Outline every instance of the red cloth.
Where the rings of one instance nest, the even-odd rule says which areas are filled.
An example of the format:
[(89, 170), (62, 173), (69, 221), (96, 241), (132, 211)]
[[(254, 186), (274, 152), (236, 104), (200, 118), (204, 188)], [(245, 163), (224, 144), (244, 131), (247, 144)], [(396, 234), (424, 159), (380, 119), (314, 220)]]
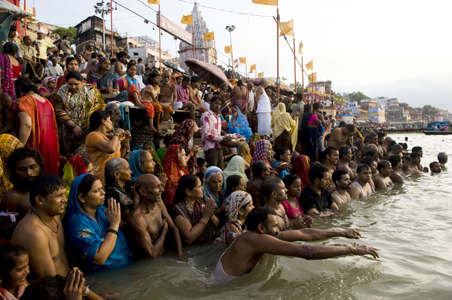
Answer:
[(286, 200), (281, 202), (289, 219), (293, 219), (297, 218), (300, 214), (305, 214), (299, 202), (298, 198), (295, 198), (295, 202), (296, 201), (298, 205), (298, 209), (292, 206), (289, 201)]
[(174, 200), (177, 187), (178, 187), (178, 183), (181, 177), (189, 174), (188, 170), (180, 168), (179, 163), (180, 144), (169, 146), (165, 154), (162, 166), (166, 175), (168, 179), (164, 191), (163, 196), (163, 200), (166, 206), (171, 206), (174, 204)]
[(76, 176), (77, 177), (83, 174), (85, 174), (87, 173), (86, 166), (80, 154), (75, 156), (71, 157), (68, 159), (68, 163), (70, 164)]
[(302, 191), (304, 190), (309, 183), (308, 174), (310, 167), (310, 160), (308, 156), (302, 155), (297, 155), (292, 161), (292, 173), (298, 175), (301, 179), (301, 185)]

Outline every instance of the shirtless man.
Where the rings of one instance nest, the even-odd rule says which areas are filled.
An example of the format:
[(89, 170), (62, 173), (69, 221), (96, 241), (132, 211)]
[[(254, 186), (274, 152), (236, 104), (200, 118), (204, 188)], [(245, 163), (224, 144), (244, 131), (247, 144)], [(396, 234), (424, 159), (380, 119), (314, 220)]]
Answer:
[(390, 177), (392, 173), (393, 172), (392, 167), (390, 162), (386, 160), (380, 160), (377, 165), (377, 169), (379, 173), (373, 178), (376, 189), (385, 189), (393, 187), (393, 183)]
[[(416, 153), (420, 154), (421, 159), (423, 156), (423, 152), (422, 147), (418, 146), (416, 146), (412, 148), (412, 153)], [(420, 159), (417, 166), (417, 167), (420, 172), (429, 172), (429, 168), (427, 167), (423, 167), (420, 161)]]
[(416, 152), (412, 152), (409, 157), (411, 158), (410, 162), (409, 163), (408, 172), (412, 174), (418, 174), (421, 170), (422, 172), (422, 167), (423, 166), (419, 167), (421, 160), (421, 154), (420, 154)]
[[(115, 69), (115, 74), (116, 74), (121, 78), (127, 75), (127, 64), (128, 56), (126, 52), (120, 52), (116, 54), (118, 61), (116, 62), (114, 67)], [(86, 58), (86, 51), (85, 53), (85, 60)]]
[(332, 196), (333, 199), (336, 204), (341, 204), (345, 203), (352, 198), (348, 192), (351, 188), (351, 186), (352, 182), (346, 169), (338, 169), (334, 171), (332, 176), (332, 180), (336, 186), (336, 189), (333, 191)]
[(352, 183), (349, 193), (352, 198), (357, 198), (366, 197), (372, 194), (373, 192), (372, 188), (369, 182), (370, 182), (371, 178), (371, 170), (369, 166), (365, 164), (362, 164), (357, 167), (357, 174), (356, 181)]
[(379, 257), (376, 251), (369, 247), (363, 245), (354, 247), (345, 246), (304, 245), (291, 242), (298, 241), (308, 241), (321, 240), (337, 236), (357, 239), (361, 236), (358, 232), (351, 228), (344, 231), (326, 231), (314, 229), (308, 229), (292, 230), (280, 232), (277, 215), (272, 211), (265, 207), (257, 207), (250, 212), (247, 217), (245, 222), (247, 231), (240, 236), (224, 253), (218, 261), (214, 274), (216, 280), (220, 282), (226, 282), (240, 277), (252, 271), (263, 255), (267, 253), (275, 255), (279, 255), (299, 257), (310, 260), (313, 259), (324, 259), (344, 255), (360, 255), (371, 254), (375, 259)]
[(1, 223), (0, 227), (2, 232), (2, 236), (6, 238), (10, 238), (15, 227), (22, 217), (23, 217), (27, 214), (31, 207), (30, 198), (30, 186), (37, 176), (39, 176), (44, 168), (45, 164), (44, 159), (40, 153), (35, 150), (28, 147), (24, 147), (14, 150), (8, 158), (7, 167), (10, 174), (10, 181), (14, 185), (6, 194), (0, 205), (1, 212), (17, 213), (15, 214), (16, 223), (11, 223), (10, 216), (1, 217)]
[(253, 177), (248, 181), (246, 191), (252, 196), (253, 200), (253, 205), (256, 207), (264, 205), (267, 200), (263, 199), (262, 190), (262, 183), (265, 178), (269, 177), (270, 173), (270, 168), (268, 164), (264, 161), (257, 161), (253, 163), (252, 168)]
[(429, 166), (430, 167), (430, 171), (433, 173), (441, 173), (442, 167), (441, 169), (441, 164), (437, 161), (433, 162), (431, 162)]
[(401, 156), (402, 154), (403, 149), (402, 145), (398, 144), (397, 144), (393, 146), (391, 151), (388, 152), (387, 157), (387, 158), (391, 158), (390, 157), (395, 155), (397, 156)]
[(235, 101), (248, 101), (247, 92), (247, 87), (244, 86), (242, 80), (238, 80), (236, 87), (235, 85), (231, 92), (232, 106), (238, 106), (241, 110), (242, 113), (245, 113), (245, 109), (242, 110), (242, 105), (238, 103), (236, 105)]
[(30, 195), (29, 200), (32, 206), (30, 210), (17, 226), (11, 240), (11, 244), (20, 246), (27, 250), (29, 255), (31, 271), (35, 278), (39, 278), (45, 276), (53, 276), (57, 275), (66, 276), (70, 271), (69, 262), (65, 250), (65, 239), (64, 230), (60, 215), (64, 212), (67, 201), (65, 194), (65, 182), (60, 178), (54, 175), (47, 174), (38, 177), (34, 181), (30, 190)]
[(0, 92), (0, 134), (10, 133), (14, 130), (15, 126), (15, 115), (13, 111), (13, 101), (11, 97), (5, 93), (4, 92)]
[(391, 163), (392, 169), (393, 170), (391, 175), (390, 176), (391, 179), (393, 183), (404, 183), (404, 179), (403, 178), (400, 174), (399, 172), (401, 171), (402, 165), (402, 159), (400, 155), (394, 155), (390, 157), (389, 157), (388, 161)]
[(171, 105), (174, 110), (180, 109), (174, 106), (177, 100), (176, 84), (174, 84), (171, 80), (171, 73), (169, 70), (165, 70), (162, 74), (162, 80), (159, 84), (160, 90), (159, 98), (159, 102), (160, 102), (166, 105)]
[(446, 162), (447, 164), (448, 159), (448, 155), (444, 152), (440, 152), (437, 156), (438, 161), (440, 164), (442, 169), (447, 169), (447, 167), (445, 167)]
[(140, 198), (139, 204), (132, 210), (127, 219), (130, 231), (136, 242), (136, 249), (141, 253), (148, 257), (156, 257), (164, 251), (164, 242), (169, 227), (172, 230), (178, 251), (178, 258), (183, 260), (183, 254), (181, 241), (179, 232), (169, 215), (162, 210), (159, 204), (162, 200), (161, 196), (164, 190), (161, 181), (155, 175), (149, 174), (144, 174), (139, 177), (136, 182), (134, 187)]
[(343, 169), (347, 171), (350, 178), (353, 182), (355, 175), (349, 165), (352, 160), (353, 154), (352, 155), (352, 150), (348, 147), (344, 146), (344, 147), (339, 148), (339, 161), (336, 169)]
[(191, 78), (191, 82), (188, 88), (189, 88), (189, 98), (191, 103), (195, 106), (195, 110), (199, 110), (203, 108), (204, 107), (200, 95), (198, 88), (199, 88), (201, 82), (199, 77), (197, 76), (192, 76)]
[(335, 189), (335, 185), (332, 180), (332, 175), (335, 170), (337, 165), (339, 161), (339, 151), (336, 149), (332, 147), (328, 147), (324, 152), (325, 158), (320, 160), (325, 167), (329, 170), (329, 175), (330, 179), (328, 183), (326, 188), (330, 193)]
[(87, 62), (88, 61), (91, 59), (91, 56), (94, 52), (94, 46), (92, 45), (90, 45), (86, 51), (85, 49), (84, 58)]
[(330, 137), (328, 141), (328, 147), (334, 147), (332, 148), (338, 149), (343, 146), (346, 146), (346, 143), (349, 141), (350, 137), (354, 135), (355, 132), (355, 128), (353, 124), (348, 124), (344, 127), (336, 128), (331, 131), (331, 133)]
[(387, 149), (383, 147), (384, 141), (384, 140), (387, 135), (385, 132), (381, 131), (377, 132), (377, 139), (378, 145), (381, 150), (383, 154), (383, 157), (386, 157), (387, 153)]

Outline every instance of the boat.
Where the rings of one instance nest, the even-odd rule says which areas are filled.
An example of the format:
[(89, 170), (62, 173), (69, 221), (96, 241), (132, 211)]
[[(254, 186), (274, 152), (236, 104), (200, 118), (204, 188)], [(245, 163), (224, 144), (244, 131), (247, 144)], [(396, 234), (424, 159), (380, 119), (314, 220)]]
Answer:
[(424, 134), (429, 135), (451, 135), (452, 133), (452, 131), (424, 131), (423, 130)]

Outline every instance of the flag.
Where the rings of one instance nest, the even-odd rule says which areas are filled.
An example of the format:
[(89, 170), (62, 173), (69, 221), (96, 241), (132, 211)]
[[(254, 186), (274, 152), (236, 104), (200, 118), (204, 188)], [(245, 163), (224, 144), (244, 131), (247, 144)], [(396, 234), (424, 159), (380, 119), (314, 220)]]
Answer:
[(279, 23), (279, 26), (281, 31), (280, 36), (286, 35), (287, 36), (294, 36), (294, 29), (293, 20), (291, 20), (287, 22), (283, 22)]
[(239, 64), (237, 63), (235, 66), (235, 68), (239, 68)]
[(267, 5), (272, 6), (278, 6), (278, 0), (252, 0), (252, 3), (257, 4)]
[(308, 70), (313, 70), (313, 60), (312, 60), (306, 64), (307, 71)]
[(232, 53), (232, 45), (230, 46), (226, 46), (224, 49), (225, 53)]
[(148, 3), (151, 4), (160, 4), (160, 0), (148, 0)]
[(302, 42), (300, 41), (299, 45), (298, 54), (302, 54), (302, 50), (303, 46)]
[(193, 15), (184, 15), (181, 20), (181, 23), (187, 25), (193, 25)]
[(205, 33), (204, 36), (204, 40), (215, 40), (214, 32), (212, 31), (213, 32)]
[(246, 64), (246, 57), (239, 57), (239, 62), (242, 64)]
[(264, 72), (260, 72), (262, 73), (258, 73), (258, 78), (264, 78)]
[(238, 64), (238, 59), (234, 60), (234, 63), (237, 64)]
[(252, 65), (250, 67), (250, 71), (256, 71), (256, 64)]
[(315, 82), (317, 81), (317, 77), (315, 76), (317, 76), (317, 72), (315, 72), (309, 75), (308, 76), (309, 81), (311, 82)]

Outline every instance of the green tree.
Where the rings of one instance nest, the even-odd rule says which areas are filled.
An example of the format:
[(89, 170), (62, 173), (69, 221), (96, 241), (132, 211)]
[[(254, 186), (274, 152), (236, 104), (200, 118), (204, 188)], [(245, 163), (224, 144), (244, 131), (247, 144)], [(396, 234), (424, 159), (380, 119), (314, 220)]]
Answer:
[(367, 97), (363, 92), (357, 91), (359, 92), (353, 92), (349, 94), (349, 97), (350, 101), (355, 101), (359, 103), (360, 105), (361, 101), (362, 100), (369, 99), (368, 95)]
[(52, 33), (52, 34), (57, 35), (61, 38), (65, 35), (67, 35), (69, 39), (70, 44), (75, 44), (76, 40), (77, 33), (75, 27), (71, 27), (67, 28), (60, 27), (58, 28), (53, 30)]
[[(298, 80), (297, 82), (297, 92), (301, 92), (303, 90), (302, 85)], [(289, 83), (289, 87), (294, 91), (295, 91), (295, 84), (293, 83)]]
[(423, 110), (424, 115), (430, 116), (432, 118), (438, 114), (439, 110), (439, 109), (434, 107), (430, 105), (424, 105)]

